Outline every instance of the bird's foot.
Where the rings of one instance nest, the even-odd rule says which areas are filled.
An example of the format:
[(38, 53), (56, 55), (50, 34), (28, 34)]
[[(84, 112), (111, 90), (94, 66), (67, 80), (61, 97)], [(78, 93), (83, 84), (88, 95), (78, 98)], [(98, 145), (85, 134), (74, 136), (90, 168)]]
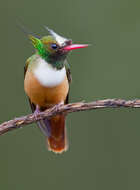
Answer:
[[(49, 121), (46, 119), (38, 121), (37, 122), (38, 126), (44, 135), (48, 137), (49, 135), (50, 137), (50, 132), (47, 127), (48, 125), (49, 127)], [(38, 112), (39, 114), (41, 112), (39, 106), (40, 105), (37, 105), (35, 111), (34, 110), (34, 115), (37, 121), (38, 117), (37, 119)]]
[(61, 102), (55, 105), (56, 110), (59, 110), (59, 107), (65, 104), (64, 103), (62, 100)]
[(41, 112), (38, 105), (37, 105), (35, 110), (34, 113), (33, 113), (37, 121), (38, 117), (37, 119), (38, 112), (39, 114)]

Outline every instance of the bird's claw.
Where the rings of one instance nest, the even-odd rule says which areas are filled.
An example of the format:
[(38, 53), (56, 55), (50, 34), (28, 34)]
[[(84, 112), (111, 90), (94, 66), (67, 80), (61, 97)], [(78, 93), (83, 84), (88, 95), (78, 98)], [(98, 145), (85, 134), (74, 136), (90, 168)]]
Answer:
[(39, 112), (40, 114), (40, 110), (38, 105), (37, 105), (35, 110), (33, 114), (36, 120), (38, 119), (37, 116)]

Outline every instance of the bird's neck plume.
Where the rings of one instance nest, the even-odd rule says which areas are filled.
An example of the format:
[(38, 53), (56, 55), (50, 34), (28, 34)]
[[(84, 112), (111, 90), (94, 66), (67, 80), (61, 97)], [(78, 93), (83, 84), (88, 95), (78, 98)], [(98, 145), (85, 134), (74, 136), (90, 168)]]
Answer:
[(46, 59), (46, 58), (48, 55), (47, 51), (45, 49), (43, 44), (40, 39), (37, 38), (31, 35), (29, 35), (29, 39), (31, 40), (34, 47), (37, 51), (38, 53), (42, 58)]

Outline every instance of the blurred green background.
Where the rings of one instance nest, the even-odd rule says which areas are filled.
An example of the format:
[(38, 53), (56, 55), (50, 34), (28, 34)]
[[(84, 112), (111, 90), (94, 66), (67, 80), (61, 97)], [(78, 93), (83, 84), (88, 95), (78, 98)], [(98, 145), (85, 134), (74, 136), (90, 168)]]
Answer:
[[(28, 1), (12, 0), (14, 1), (1, 1), (0, 12), (0, 85), (0, 122), (11, 119), (18, 116), (25, 115), (31, 112), (23, 88), (23, 69), (25, 61), (34, 51), (25, 34), (16, 25), (17, 20), (21, 20), (33, 31), (39, 34), (44, 35), (48, 34), (42, 26), (46, 25), (53, 29), (60, 34), (69, 38), (72, 38), (74, 42), (94, 44), (88, 48), (75, 51), (68, 57), (71, 68), (73, 79), (70, 95), (70, 102), (74, 102), (83, 100), (88, 101), (109, 98), (116, 98), (133, 99), (140, 98), (139, 74), (140, 68), (140, 1), (122, 0), (68, 0), (45, 0), (36, 1), (32, 0)], [(0, 137), (0, 189), (5, 190), (23, 190), (28, 189), (33, 190), (44, 189), (73, 190), (78, 189), (83, 190), (87, 189), (102, 190), (136, 190), (140, 189), (140, 124), (140, 109), (120, 109), (112, 109), (96, 110), (70, 114), (67, 119), (67, 124), (69, 141), (70, 147), (68, 151), (60, 156), (46, 150), (44, 137), (35, 124), (8, 133)]]

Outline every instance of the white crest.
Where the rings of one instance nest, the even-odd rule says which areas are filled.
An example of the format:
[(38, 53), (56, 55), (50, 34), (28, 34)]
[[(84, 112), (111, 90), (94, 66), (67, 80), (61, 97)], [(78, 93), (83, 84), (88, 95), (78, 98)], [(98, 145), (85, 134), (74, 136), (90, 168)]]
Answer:
[(45, 27), (52, 36), (53, 36), (60, 46), (63, 46), (61, 45), (66, 44), (64, 43), (70, 39), (68, 39), (63, 37), (59, 35), (52, 30), (50, 29), (46, 26)]

